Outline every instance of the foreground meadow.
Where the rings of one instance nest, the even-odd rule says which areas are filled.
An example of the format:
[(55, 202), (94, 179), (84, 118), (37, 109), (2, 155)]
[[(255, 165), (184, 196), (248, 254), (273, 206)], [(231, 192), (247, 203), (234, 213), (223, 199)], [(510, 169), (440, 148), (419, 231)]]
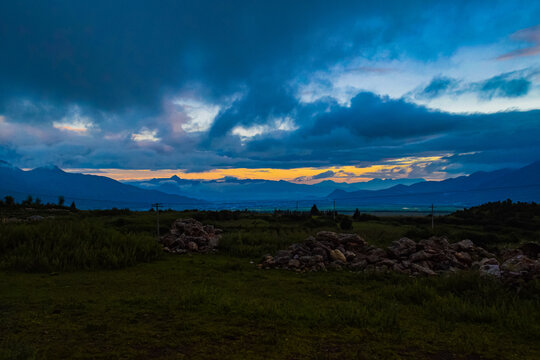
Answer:
[[(282, 248), (322, 229), (340, 231), (340, 220), (324, 217), (240, 213), (164, 212), (161, 217), (164, 232), (177, 217), (193, 217), (225, 229), (219, 253), (176, 256), (155, 251), (155, 213), (111, 212), (72, 212), (33, 224), (3, 224), (0, 233), (0, 352), (0, 359), (121, 358), (208, 359), (540, 359), (540, 285), (532, 282), (517, 291), (471, 271), (435, 278), (414, 278), (393, 274), (362, 274), (347, 272), (298, 273), (280, 270), (258, 270), (255, 265), (263, 254)], [(430, 219), (365, 218), (353, 222), (351, 231), (362, 234), (368, 241), (383, 245), (403, 235), (421, 236), (430, 231)], [(440, 218), (437, 230), (456, 240), (466, 233), (479, 236), (477, 241), (485, 241), (492, 230), (496, 240), (492, 246), (511, 246), (515, 234), (529, 241), (538, 235), (538, 228), (514, 228), (511, 223), (477, 225)], [(83, 224), (85, 231), (79, 232), (76, 224)]]

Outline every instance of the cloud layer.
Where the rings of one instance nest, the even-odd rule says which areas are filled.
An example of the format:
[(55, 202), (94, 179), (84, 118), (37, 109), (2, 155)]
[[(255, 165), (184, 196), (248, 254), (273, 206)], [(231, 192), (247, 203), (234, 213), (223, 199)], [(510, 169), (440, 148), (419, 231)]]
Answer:
[(188, 172), (227, 168), (322, 168), (311, 180), (343, 176), (328, 168), (335, 166), (362, 166), (388, 162), (407, 157), (420, 158), (436, 156), (432, 166), (412, 167), (406, 176), (433, 176), (524, 164), (539, 159), (540, 113), (540, 74), (538, 59), (540, 5), (527, 2), (410, 2), (406, 8), (399, 2), (374, 3), (349, 1), (331, 4), (326, 1), (235, 1), (91, 2), (54, 1), (49, 3), (22, 1), (0, 3), (0, 157), (25, 168), (51, 163), (70, 168), (181, 169)]

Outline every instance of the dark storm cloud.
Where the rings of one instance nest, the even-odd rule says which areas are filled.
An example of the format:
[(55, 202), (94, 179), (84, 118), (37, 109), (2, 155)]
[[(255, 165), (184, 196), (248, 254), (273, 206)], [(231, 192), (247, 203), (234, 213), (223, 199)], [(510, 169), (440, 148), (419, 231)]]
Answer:
[(456, 86), (458, 82), (454, 79), (446, 77), (435, 77), (420, 93), (421, 97), (424, 97), (429, 99), (437, 97), (445, 93), (450, 89)]
[[(397, 31), (386, 27), (375, 29), (357, 25), (357, 15), (366, 16), (383, 7), (378, 5), (351, 1), (337, 6), (324, 1), (282, 1), (262, 2), (240, 1), (225, 2), (217, 1), (103, 1), (81, 2), (59, 1), (44, 2), (34, 1), (3, 2), (0, 6), (1, 21), (0, 94), (4, 97), (29, 94), (59, 102), (65, 101), (87, 103), (108, 110), (129, 106), (155, 106), (164, 92), (180, 88), (190, 81), (207, 84), (211, 92), (219, 95), (236, 90), (237, 86), (260, 76), (267, 76), (279, 80), (286, 80), (301, 67), (304, 71), (331, 62), (344, 56), (347, 49), (327, 35), (334, 34), (342, 38), (347, 28), (350, 34), (346, 40), (352, 45), (365, 45), (375, 39), (377, 34)], [(397, 12), (386, 12), (385, 17), (393, 18)]]
[(527, 69), (519, 71), (504, 73), (479, 82), (472, 82), (468, 83), (464, 81), (445, 77), (434, 77), (426, 87), (418, 89), (412, 94), (415, 99), (431, 99), (446, 95), (456, 96), (469, 93), (476, 94), (480, 99), (487, 100), (494, 98), (512, 98), (524, 96), (528, 94), (532, 87), (532, 83), (531, 79), (539, 73), (538, 69)]
[[(316, 115), (312, 122), (282, 138), (265, 138), (253, 140), (244, 146), (226, 147), (220, 150), (228, 157), (242, 159), (243, 166), (251, 166), (258, 162), (267, 164), (280, 163), (282, 167), (288, 168), (319, 165), (353, 165), (363, 161), (378, 161), (393, 158), (465, 153), (485, 154), (487, 155), (465, 155), (459, 159), (465, 159), (469, 156), (481, 157), (487, 163), (495, 163), (504, 158), (506, 163), (512, 160), (514, 164), (523, 164), (534, 161), (540, 154), (540, 145), (537, 140), (540, 136), (540, 111), (518, 112), (503, 112), (492, 114), (478, 114), (472, 115), (450, 114), (429, 110), (424, 107), (408, 103), (402, 100), (393, 100), (362, 92), (353, 100), (349, 108), (336, 106), (329, 112)], [(502, 154), (498, 159), (496, 153)]]
[(523, 96), (527, 94), (531, 87), (531, 81), (525, 78), (519, 78), (509, 79), (505, 76), (497, 76), (488, 80), (481, 84), (479, 90), (483, 97), (490, 99), (494, 97), (510, 97), (510, 98)]
[(272, 79), (258, 79), (249, 91), (239, 99), (232, 104), (232, 106), (219, 114), (214, 121), (213, 125), (208, 134), (208, 140), (211, 141), (219, 138), (225, 135), (236, 125), (244, 125), (263, 124), (267, 122), (269, 118), (276, 118), (285, 116), (289, 114), (298, 106), (298, 102), (291, 90), (280, 84), (276, 84)]
[[(205, 84), (210, 95), (218, 96), (235, 91), (242, 85), (249, 85), (261, 76), (271, 78), (280, 85), (291, 79), (362, 53), (366, 55), (401, 37), (404, 45), (418, 40), (418, 22), (441, 30), (437, 14), (445, 12), (444, 20), (453, 35), (446, 37), (443, 48), (439, 38), (423, 34), (422, 46), (407, 47), (410, 55), (425, 59), (451, 52), (466, 39), (473, 43), (489, 33), (496, 34), (506, 30), (490, 22), (483, 23), (475, 14), (482, 3), (460, 2), (432, 2), (429, 6), (419, 1), (408, 2), (406, 8), (398, 1), (381, 3), (365, 1), (343, 1), (337, 4), (321, 0), (315, 1), (167, 1), (152, 2), (146, 1), (26, 1), (3, 1), (0, 6), (0, 49), (0, 96), (7, 97), (32, 95), (54, 102), (69, 102), (86, 103), (104, 110), (114, 110), (128, 106), (157, 106), (164, 92), (175, 91), (192, 82)], [(390, 56), (397, 55), (399, 49), (391, 48)], [(518, 20), (523, 14), (506, 14)]]
[[(71, 167), (182, 168), (191, 171), (223, 167), (288, 167), (351, 164), (394, 157), (462, 151), (490, 152), (498, 146), (507, 153), (538, 152), (538, 145), (530, 144), (539, 131), (538, 120), (528, 120), (518, 113), (504, 113), (501, 117), (453, 115), (427, 109), (403, 100), (394, 100), (365, 92), (353, 97), (350, 107), (339, 106), (335, 99), (325, 99), (309, 104), (298, 101), (298, 86), (309, 82), (310, 75), (357, 57), (376, 58), (383, 52), (385, 60), (396, 60), (401, 56), (424, 61), (453, 53), (460, 46), (481, 44), (516, 31), (518, 24), (534, 22), (539, 5), (507, 3), (488, 4), (494, 15), (505, 14), (505, 20), (502, 24), (485, 15), (486, 3), (465, 1), (449, 2), (388, 2), (346, 1), (335, 3), (321, 1), (93, 1), (8, 1), (0, 2), (0, 157), (18, 161), (21, 166), (38, 166), (47, 161)], [(193, 91), (207, 103), (223, 105), (208, 133), (188, 134), (174, 130), (162, 102), (187, 89)], [(488, 98), (522, 96), (531, 90), (529, 77), (505, 76), (476, 84), (474, 91)], [(258, 126), (271, 128), (273, 120), (291, 117), (298, 130), (268, 131), (246, 140), (232, 134), (233, 128)], [(426, 97), (436, 97), (454, 90), (457, 80), (439, 76), (423, 89)], [(70, 122), (87, 117), (95, 126), (84, 135), (53, 128), (52, 123), (62, 121)], [(132, 136), (143, 129), (154, 132), (159, 141), (134, 142)], [(377, 66), (358, 68), (365, 72), (385, 73)], [(526, 6), (527, 12), (511, 12), (507, 9)], [(514, 144), (503, 135), (510, 131)]]
[(365, 139), (384, 138), (404, 139), (418, 137), (450, 130), (457, 125), (455, 118), (448, 114), (436, 111), (430, 111), (423, 107), (401, 100), (394, 100), (384, 97), (380, 97), (371, 93), (364, 92), (357, 95), (352, 99), (350, 107), (346, 108), (340, 107), (329, 113), (320, 116), (311, 127), (302, 129), (302, 134), (309, 135), (320, 135), (330, 133), (334, 130), (342, 128), (354, 135)]

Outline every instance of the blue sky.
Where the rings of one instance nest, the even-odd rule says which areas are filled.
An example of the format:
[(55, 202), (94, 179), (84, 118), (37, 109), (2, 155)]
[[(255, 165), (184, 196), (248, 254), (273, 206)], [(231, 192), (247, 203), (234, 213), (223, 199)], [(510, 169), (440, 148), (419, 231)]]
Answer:
[(271, 178), (354, 181), (375, 177), (445, 178), (474, 171), (524, 165), (540, 158), (540, 3), (528, 1), (412, 1), (408, 2), (314, 1), (153, 1), (50, 2), (21, 1), (0, 3), (0, 158), (24, 168), (50, 164), (97, 173), (114, 173), (117, 178), (126, 178), (138, 171), (187, 174), (192, 177), (266, 174)]

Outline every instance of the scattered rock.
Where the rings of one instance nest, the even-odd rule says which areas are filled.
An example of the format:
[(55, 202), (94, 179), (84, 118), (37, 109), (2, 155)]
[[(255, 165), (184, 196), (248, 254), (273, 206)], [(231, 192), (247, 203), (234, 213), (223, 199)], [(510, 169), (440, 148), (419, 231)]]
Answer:
[(434, 237), (416, 242), (407, 238), (396, 240), (386, 249), (371, 246), (363, 239), (355, 234), (341, 234), (325, 231), (319, 233), (314, 237), (310, 237), (303, 242), (291, 245), (288, 249), (278, 251), (275, 256), (266, 255), (258, 266), (262, 268), (279, 268), (300, 271), (320, 271), (348, 269), (354, 271), (381, 272), (393, 271), (414, 276), (432, 276), (443, 273), (459, 271), (461, 269), (476, 269), (483, 275), (500, 278), (505, 281), (528, 280), (540, 277), (539, 245), (533, 244), (526, 244), (517, 249), (507, 250), (502, 254), (502, 264), (498, 261), (495, 255), (476, 245), (467, 239), (450, 245), (446, 238)]
[(221, 235), (221, 230), (215, 228), (211, 225), (203, 225), (196, 220), (189, 218), (185, 219), (178, 219), (172, 224), (170, 232), (160, 238), (160, 243), (162, 244), (164, 251), (172, 253), (181, 254), (188, 252), (205, 252), (212, 251), (218, 246)]

